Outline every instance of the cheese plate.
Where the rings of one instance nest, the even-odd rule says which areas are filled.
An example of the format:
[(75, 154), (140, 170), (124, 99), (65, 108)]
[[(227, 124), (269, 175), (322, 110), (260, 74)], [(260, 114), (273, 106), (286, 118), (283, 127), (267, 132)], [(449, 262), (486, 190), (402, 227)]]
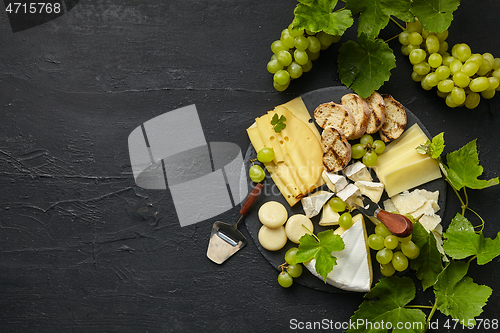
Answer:
[[(255, 204), (255, 208), (247, 216), (245, 220), (245, 225), (251, 237), (259, 250), (267, 261), (278, 271), (280, 270), (278, 267), (285, 262), (284, 255), (287, 249), (298, 246), (290, 241), (281, 249), (277, 251), (268, 251), (261, 246), (258, 239), (258, 234), (262, 224), (259, 220), (258, 213), (258, 207), (267, 202), (272, 201), (276, 201), (282, 203), (286, 208), (289, 216), (296, 214), (304, 214), (304, 210), (302, 204), (298, 203), (291, 208), (269, 175), (266, 170), (266, 177), (263, 182), (264, 187), (263, 192)], [(339, 103), (342, 96), (353, 91), (343, 86), (336, 86), (323, 88), (306, 93), (301, 96), (304, 103), (311, 116), (317, 106), (323, 103), (333, 101)], [(304, 272), (299, 278), (294, 279), (295, 282), (304, 286), (321, 291), (335, 293), (345, 293), (350, 292), (325, 283), (305, 269)], [(446, 182), (442, 177), (419, 186), (416, 188), (434, 192), (439, 190), (439, 197), (438, 204), (440, 208), (437, 214), (442, 218), (445, 210), (446, 196)], [(407, 129), (417, 123), (429, 139), (432, 137), (423, 124), (412, 112), (405, 107), (407, 118)], [(246, 152), (244, 159), (248, 170), (256, 156), (256, 152), (251, 143)], [(331, 226), (324, 226), (318, 225), (322, 214), (311, 217), (314, 227), (314, 234), (332, 228)], [(375, 284), (382, 276), (379, 269), (374, 266), (373, 273), (373, 280)], [(368, 235), (374, 232), (374, 226), (368, 219), (364, 219)], [(373, 169), (369, 169), (371, 175), (375, 181), (377, 177)], [(388, 198), (387, 193), (383, 193), (380, 203)], [(370, 251), (373, 263), (376, 263), (374, 251)], [(328, 190), (328, 186), (324, 185), (316, 190)], [(253, 187), (254, 183), (250, 182), (248, 187)], [(378, 134), (373, 134), (374, 138), (378, 138)], [(360, 213), (356, 210), (351, 213), (354, 214)], [(355, 162), (351, 160), (351, 164)]]

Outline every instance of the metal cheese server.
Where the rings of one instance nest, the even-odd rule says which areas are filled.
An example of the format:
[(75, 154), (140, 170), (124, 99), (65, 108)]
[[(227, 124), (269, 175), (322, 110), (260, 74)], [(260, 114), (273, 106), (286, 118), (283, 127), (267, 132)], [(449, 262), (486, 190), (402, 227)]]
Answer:
[(246, 237), (237, 229), (238, 225), (243, 219), (255, 202), (263, 189), (263, 185), (259, 182), (249, 195), (240, 210), (240, 216), (236, 223), (232, 225), (218, 221), (214, 223), (211, 233), (207, 253), (207, 257), (214, 262), (218, 264), (221, 264), (240, 249), (246, 245)]
[(405, 216), (400, 214), (391, 213), (382, 209), (374, 202), (371, 199), (364, 195), (362, 195), (361, 198), (363, 202), (363, 206), (359, 205), (356, 205), (358, 210), (368, 217), (374, 217), (384, 224), (393, 234), (399, 237), (407, 237), (412, 233), (413, 229), (413, 225), (411, 221)]

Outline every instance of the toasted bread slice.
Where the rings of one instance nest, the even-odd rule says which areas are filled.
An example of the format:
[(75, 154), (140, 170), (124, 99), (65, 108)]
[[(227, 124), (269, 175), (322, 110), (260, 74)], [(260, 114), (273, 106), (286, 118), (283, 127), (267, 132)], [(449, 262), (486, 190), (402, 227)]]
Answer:
[(370, 110), (368, 105), (359, 95), (352, 93), (344, 95), (341, 99), (341, 103), (346, 109), (350, 111), (353, 116), (355, 120), (355, 133), (351, 136), (345, 136), (349, 140), (358, 138), (365, 134), (370, 116)]
[(334, 127), (341, 130), (343, 134), (346, 138), (352, 137), (355, 133), (355, 120), (352, 114), (346, 108), (339, 104), (332, 102), (324, 103), (320, 105), (315, 109), (314, 114), (315, 119), (317, 123), (320, 127), (324, 129), (328, 127)]
[(385, 103), (383, 98), (378, 92), (374, 91), (369, 97), (364, 99), (367, 103), (371, 112), (366, 131), (367, 134), (373, 134), (377, 132), (381, 128), (385, 121), (386, 116), (385, 113)]
[(407, 120), (406, 112), (402, 104), (395, 100), (392, 96), (388, 95), (382, 95), (384, 99), (385, 105), (386, 118), (384, 123), (379, 131), (380, 136), (383, 141), (388, 142), (396, 139), (403, 133), (406, 126)]
[(325, 169), (329, 172), (336, 172), (341, 170), (347, 166), (351, 159), (351, 146), (345, 137), (342, 133), (342, 131), (333, 127), (328, 127), (323, 130), (321, 138), (321, 144), (324, 152), (323, 157), (323, 162)]

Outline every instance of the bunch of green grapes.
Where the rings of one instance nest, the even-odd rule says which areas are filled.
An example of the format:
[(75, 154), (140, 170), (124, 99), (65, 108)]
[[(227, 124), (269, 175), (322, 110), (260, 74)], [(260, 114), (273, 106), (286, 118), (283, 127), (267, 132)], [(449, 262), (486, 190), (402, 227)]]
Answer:
[(354, 159), (358, 159), (362, 158), (362, 162), (368, 167), (372, 167), (376, 165), (378, 160), (378, 155), (384, 152), (385, 148), (385, 143), (381, 140), (374, 140), (372, 136), (368, 134), (364, 134), (360, 139), (360, 143), (354, 144), (351, 148), (351, 157)]
[(423, 29), (420, 23), (416, 20), (407, 24), (407, 28), (399, 36), (399, 40), (402, 45), (401, 50), (403, 54), (408, 56), (413, 67), (412, 80), (420, 82), (423, 89), (428, 90), (436, 87), (438, 96), (444, 98), (447, 105), (452, 108), (464, 106), (470, 109), (476, 108), (480, 102), (481, 98), (491, 99), (500, 88), (500, 58), (496, 58), (490, 53), (479, 54), (473, 53), (468, 45), (464, 43), (456, 44), (451, 48), (451, 55), (448, 51), (449, 46), (446, 41), (448, 30), (438, 33), (432, 33)]
[(278, 282), (282, 287), (286, 288), (290, 287), (293, 283), (293, 279), (300, 277), (303, 271), (302, 265), (299, 263), (295, 263), (296, 259), (296, 255), (298, 248), (292, 246), (285, 254), (285, 264), (280, 265), (281, 271), (278, 276)]
[(381, 273), (385, 276), (392, 276), (397, 271), (401, 272), (407, 269), (409, 265), (409, 259), (414, 259), (419, 256), (420, 250), (416, 244), (411, 239), (411, 235), (405, 238), (399, 238), (391, 233), (384, 224), (380, 223), (375, 228), (375, 233), (370, 235), (368, 238), (368, 246), (377, 252), (376, 259), (380, 266)]
[(274, 75), (273, 80), (274, 88), (278, 91), (284, 91), (289, 85), (291, 80), (299, 78), (302, 74), (311, 70), (312, 66), (312, 61), (318, 58), (321, 50), (327, 49), (333, 43), (340, 41), (340, 36), (336, 36), (330, 35), (322, 31), (317, 33), (310, 32), (303, 29), (297, 30), (293, 30), (291, 25), (282, 31), (280, 39), (275, 41), (271, 44), (271, 48), (273, 55), (267, 65), (267, 70)]
[[(265, 173), (263, 169), (260, 165), (256, 164), (253, 164), (249, 169), (249, 176), (252, 181), (256, 183), (262, 182), (265, 178)], [(274, 159), (275, 155), (274, 150), (271, 148), (265, 147), (260, 150), (257, 154), (257, 160), (262, 163), (266, 163), (270, 162)], [(252, 160), (253, 163), (256, 160)]]

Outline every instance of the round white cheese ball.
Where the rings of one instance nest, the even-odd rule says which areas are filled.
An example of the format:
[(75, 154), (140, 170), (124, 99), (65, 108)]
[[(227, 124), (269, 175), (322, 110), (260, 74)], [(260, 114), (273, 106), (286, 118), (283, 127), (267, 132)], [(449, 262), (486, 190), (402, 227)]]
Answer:
[(300, 243), (300, 238), (308, 232), (304, 227), (305, 226), (310, 232), (314, 232), (314, 226), (311, 220), (306, 216), (302, 214), (295, 214), (290, 217), (286, 223), (285, 228), (287, 237), (291, 241), (295, 243)]
[(262, 205), (259, 209), (258, 214), (260, 222), (264, 225), (270, 228), (276, 228), (282, 226), (286, 221), (288, 217), (288, 213), (285, 207), (280, 203), (276, 201), (268, 201)]
[(271, 251), (275, 251), (279, 250), (284, 247), (288, 239), (285, 231), (285, 227), (281, 226), (277, 228), (269, 228), (264, 225), (260, 229), (258, 234), (259, 244), (267, 250)]

